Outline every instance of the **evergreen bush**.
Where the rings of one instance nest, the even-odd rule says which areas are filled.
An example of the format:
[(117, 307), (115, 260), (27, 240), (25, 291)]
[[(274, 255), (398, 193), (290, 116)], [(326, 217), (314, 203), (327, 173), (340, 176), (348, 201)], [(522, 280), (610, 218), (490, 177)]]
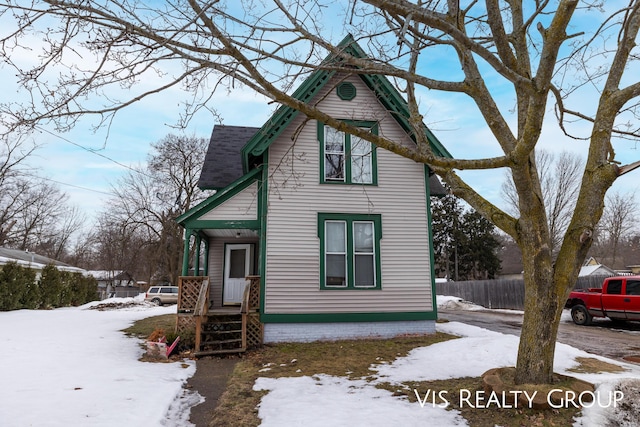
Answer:
[(14, 262), (10, 262), (0, 268), (0, 311), (24, 309), (53, 308), (72, 305), (77, 306), (98, 299), (97, 280), (92, 277), (86, 277), (79, 273), (60, 271), (53, 265), (49, 265), (44, 268), (39, 279), (36, 279), (36, 271), (30, 268), (23, 267)]

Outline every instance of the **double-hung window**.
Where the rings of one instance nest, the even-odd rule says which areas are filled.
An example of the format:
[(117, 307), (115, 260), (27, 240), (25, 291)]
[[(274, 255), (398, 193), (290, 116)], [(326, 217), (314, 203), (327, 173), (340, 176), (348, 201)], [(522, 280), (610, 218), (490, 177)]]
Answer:
[(321, 271), (320, 284), (321, 289), (381, 289), (380, 267), (381, 215), (338, 214), (330, 213), (318, 213), (318, 236), (320, 240)]
[[(363, 184), (377, 184), (377, 162), (375, 146), (369, 142), (353, 135), (342, 132), (318, 122), (318, 136), (321, 146), (321, 183)], [(376, 122), (360, 121), (349, 121), (353, 125), (369, 129), (372, 133), (377, 134), (377, 126)]]

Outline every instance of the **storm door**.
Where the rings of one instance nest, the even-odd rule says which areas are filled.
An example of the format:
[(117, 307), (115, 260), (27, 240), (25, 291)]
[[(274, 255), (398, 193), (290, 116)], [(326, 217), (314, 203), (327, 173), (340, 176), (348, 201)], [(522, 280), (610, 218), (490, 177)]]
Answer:
[(223, 305), (232, 305), (241, 304), (245, 286), (247, 283), (246, 277), (250, 275), (252, 262), (252, 244), (229, 244), (225, 246), (224, 272), (223, 295)]

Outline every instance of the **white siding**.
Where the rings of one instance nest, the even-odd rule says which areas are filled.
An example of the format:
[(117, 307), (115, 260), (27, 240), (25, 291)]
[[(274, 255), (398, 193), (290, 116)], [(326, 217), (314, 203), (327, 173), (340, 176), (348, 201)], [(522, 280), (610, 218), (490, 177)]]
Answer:
[(244, 220), (257, 219), (257, 192), (258, 186), (257, 182), (252, 184), (220, 205), (201, 216), (198, 220)]
[[(428, 311), (433, 310), (430, 280), (426, 193), (424, 166), (381, 149), (377, 153), (378, 186), (319, 184), (319, 145), (316, 135), (316, 121), (308, 121), (299, 133), (292, 149), (291, 137), (303, 121), (299, 116), (270, 147), (269, 156), (270, 171), (267, 234), (267, 253), (265, 313), (395, 312)], [(381, 214), (382, 220), (381, 261), (382, 290), (319, 290), (319, 240), (317, 236), (317, 212)], [(359, 78), (349, 79), (357, 87), (357, 97), (351, 101), (340, 100), (333, 90), (318, 95), (322, 109), (339, 118), (359, 120), (377, 120), (380, 124), (379, 133), (393, 140), (413, 144), (395, 121), (387, 113)], [(297, 174), (291, 174), (292, 166)]]
[(214, 307), (222, 307), (223, 278), (224, 248), (224, 240), (219, 238), (210, 238), (209, 243), (209, 271), (208, 271), (210, 283), (210, 304)]

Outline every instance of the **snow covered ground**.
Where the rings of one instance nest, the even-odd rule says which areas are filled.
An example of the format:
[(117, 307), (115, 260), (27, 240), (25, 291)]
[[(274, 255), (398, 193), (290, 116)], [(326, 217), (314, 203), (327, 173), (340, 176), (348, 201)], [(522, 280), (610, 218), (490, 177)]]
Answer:
[[(262, 399), (259, 410), (263, 427), (298, 426), (312, 427), (339, 426), (352, 427), (356, 426), (383, 427), (391, 425), (418, 426), (466, 426), (467, 422), (454, 411), (449, 411), (431, 403), (431, 398), (421, 394), (422, 403), (409, 403), (405, 398), (393, 396), (391, 392), (374, 387), (379, 382), (400, 383), (410, 381), (422, 381), (481, 375), (489, 369), (504, 366), (515, 366), (519, 338), (456, 322), (437, 324), (438, 331), (463, 337), (417, 349), (391, 363), (371, 367), (377, 380), (370, 382), (326, 375), (318, 375), (293, 378), (258, 378), (254, 390), (267, 390), (268, 394)], [(583, 416), (573, 425), (577, 426), (600, 427), (606, 425), (635, 427), (640, 425), (640, 366), (622, 363), (593, 355), (563, 344), (557, 344), (555, 358), (555, 372), (580, 378), (597, 385), (596, 395), (602, 399), (590, 408), (583, 409)], [(593, 357), (628, 369), (621, 374), (578, 374), (566, 370), (577, 365), (576, 357)], [(480, 309), (456, 297), (438, 297), (438, 306), (450, 309)], [(617, 384), (626, 384), (627, 389), (615, 408), (611, 402), (617, 398), (612, 391)], [(476, 405), (475, 396), (471, 395), (469, 402)], [(486, 395), (483, 404), (488, 404)]]
[[(103, 311), (87, 309), (96, 302), (84, 306), (51, 310), (23, 310), (0, 313), (0, 340), (1, 346), (0, 381), (0, 427), (48, 426), (188, 426), (189, 407), (201, 401), (200, 395), (186, 394), (182, 387), (184, 383), (195, 371), (195, 362), (187, 360), (182, 363), (151, 363), (138, 361), (143, 352), (139, 339), (125, 336), (121, 331), (138, 319), (175, 312), (176, 306), (158, 307), (143, 303), (141, 296), (136, 298), (140, 304), (127, 308)], [(103, 302), (132, 302), (132, 298), (114, 298)]]
[[(0, 367), (0, 427), (44, 426), (142, 426), (188, 426), (189, 408), (202, 400), (201, 395), (183, 390), (182, 385), (195, 371), (195, 362), (151, 363), (138, 361), (142, 353), (138, 339), (126, 337), (121, 331), (137, 319), (174, 312), (176, 306), (156, 307), (140, 303), (132, 307), (106, 311), (90, 310), (88, 306), (42, 311), (24, 310), (0, 313), (2, 356)], [(414, 350), (407, 356), (390, 363), (371, 367), (376, 380), (370, 382), (320, 374), (294, 378), (260, 378), (253, 388), (268, 391), (261, 401), (259, 412), (263, 426), (358, 426), (421, 425), (462, 426), (467, 424), (455, 411), (448, 411), (424, 399), (423, 404), (412, 403), (387, 391), (375, 388), (375, 383), (430, 380), (479, 375), (492, 367), (515, 365), (518, 338), (459, 323), (437, 324), (437, 330), (461, 336), (457, 339)], [(613, 420), (613, 425), (636, 426), (639, 418), (624, 421), (625, 411), (639, 413), (640, 366), (601, 358), (559, 343), (556, 352), (556, 372), (570, 374), (594, 383), (603, 397), (602, 403), (583, 410), (583, 417), (577, 421), (576, 426), (602, 426)], [(567, 372), (575, 363), (575, 357), (594, 357), (625, 367), (626, 371), (620, 374), (579, 374)], [(630, 386), (622, 400), (629, 409), (605, 407), (607, 393), (623, 382)], [(451, 297), (438, 297), (438, 305), (473, 310), (472, 305)], [(107, 302), (127, 302), (133, 299), (112, 299)]]

